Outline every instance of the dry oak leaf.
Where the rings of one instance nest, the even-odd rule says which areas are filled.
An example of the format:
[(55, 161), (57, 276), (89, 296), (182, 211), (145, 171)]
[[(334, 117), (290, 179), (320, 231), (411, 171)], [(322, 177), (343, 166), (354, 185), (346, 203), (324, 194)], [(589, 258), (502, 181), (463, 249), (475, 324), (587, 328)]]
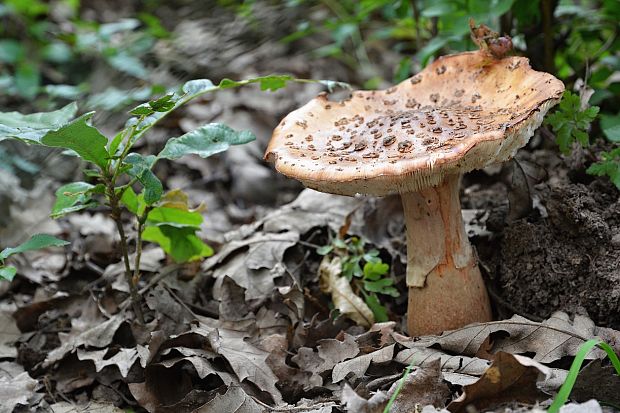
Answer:
[[(432, 405), (435, 407), (445, 407), (445, 403), (450, 397), (451, 392), (448, 386), (443, 379), (441, 369), (440, 359), (436, 358), (423, 367), (415, 369), (405, 378), (401, 390), (396, 397), (392, 406), (391, 413), (407, 413), (415, 411), (421, 406)], [(388, 396), (392, 397), (400, 383), (402, 379), (395, 382), (388, 391)]]
[(30, 377), (28, 373), (23, 370), (23, 367), (13, 362), (0, 362), (0, 413), (12, 413), (14, 408), (18, 405), (28, 406), (30, 397), (33, 396), (38, 382)]
[(104, 368), (108, 366), (116, 366), (119, 370), (122, 377), (126, 378), (131, 368), (138, 359), (142, 368), (145, 368), (149, 357), (149, 348), (139, 345), (135, 348), (122, 348), (115, 354), (111, 357), (105, 358), (109, 350), (107, 349), (91, 351), (87, 351), (82, 349), (77, 349), (77, 356), (79, 360), (91, 360), (95, 365), (96, 372), (100, 372)]
[(430, 410), (434, 412), (435, 408), (421, 410), (423, 406), (434, 406), (443, 407), (450, 396), (450, 390), (442, 377), (439, 359), (435, 359), (424, 367), (417, 368), (405, 377), (394, 382), (387, 392), (377, 391), (368, 401), (360, 396), (345, 383), (342, 394), (342, 401), (346, 406), (348, 412), (365, 413), (382, 413), (390, 399), (404, 380), (402, 386), (393, 403), (389, 413), (406, 413)]
[(266, 411), (266, 409), (262, 407), (253, 399), (239, 386), (230, 386), (224, 394), (218, 394), (210, 401), (194, 411), (194, 413), (210, 413), (214, 412), (223, 413), (262, 413)]
[[(500, 351), (515, 353), (535, 353), (534, 360), (543, 363), (550, 363), (566, 356), (574, 356), (582, 342), (595, 337), (605, 330), (597, 328), (589, 318), (582, 316), (575, 316), (572, 322), (567, 314), (562, 312), (555, 312), (548, 320), (538, 323), (517, 315), (508, 320), (471, 324), (457, 330), (448, 331), (439, 336), (427, 336), (416, 340), (396, 334), (393, 335), (396, 341), (409, 348), (439, 345), (443, 351), (472, 357), (476, 355), (491, 334), (499, 331), (506, 332), (510, 335), (494, 340), (489, 352), (494, 353)], [(605, 352), (597, 349), (589, 354), (588, 359), (602, 358)]]
[(81, 326), (76, 329), (76, 320), (72, 320), (72, 332), (65, 334), (59, 332), (59, 337), (62, 345), (50, 352), (44, 362), (44, 367), (48, 367), (55, 362), (62, 359), (65, 355), (81, 346), (99, 348), (103, 348), (109, 345), (112, 341), (114, 335), (120, 326), (126, 319), (124, 313), (118, 313), (103, 323), (97, 324), (89, 328), (84, 326), (85, 330), (81, 331), (79, 329)]
[(465, 385), (475, 382), (487, 369), (491, 363), (487, 360), (479, 358), (456, 355), (450, 355), (438, 350), (429, 348), (417, 347), (401, 350), (396, 356), (394, 360), (403, 364), (422, 367), (425, 367), (439, 360), (444, 379), (452, 384)]
[(213, 351), (226, 359), (231, 366), (240, 381), (247, 379), (256, 385), (260, 389), (269, 393), (272, 397), (275, 403), (279, 403), (283, 400), (280, 392), (275, 385), (278, 379), (266, 362), (269, 352), (260, 349), (245, 340), (247, 333), (243, 331), (238, 331), (225, 328), (217, 328), (206, 324), (206, 322), (215, 323), (203, 317), (200, 318), (205, 322), (199, 322), (198, 325), (192, 325), (191, 333), (195, 333), (207, 338)]
[(393, 359), (395, 346), (394, 344), (368, 354), (363, 355), (337, 364), (333, 369), (332, 374), (332, 379), (333, 383), (337, 383), (345, 378), (348, 374), (352, 373), (356, 377), (362, 377), (370, 365), (371, 362), (378, 363), (386, 362)]
[(14, 344), (21, 335), (21, 333), (17, 326), (15, 319), (11, 316), (10, 311), (0, 310), (0, 358), (17, 358), (17, 350)]
[(464, 386), (462, 395), (450, 403), (447, 408), (451, 413), (461, 413), (469, 411), (469, 406), (482, 410), (506, 402), (519, 402), (532, 404), (540, 400), (549, 398), (539, 390), (536, 383), (542, 378), (546, 378), (550, 373), (548, 368), (529, 358), (504, 352), (500, 352), (495, 355), (495, 360), (479, 380), (472, 384)]

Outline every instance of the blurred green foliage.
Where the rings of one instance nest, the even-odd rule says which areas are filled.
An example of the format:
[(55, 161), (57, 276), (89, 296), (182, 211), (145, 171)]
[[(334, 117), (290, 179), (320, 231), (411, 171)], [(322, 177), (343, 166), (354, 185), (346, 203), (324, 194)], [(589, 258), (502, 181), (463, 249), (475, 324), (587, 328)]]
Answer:
[[(89, 77), (98, 62), (104, 62), (113, 70), (134, 78), (143, 85), (148, 79), (148, 70), (144, 63), (144, 56), (152, 50), (157, 38), (169, 36), (156, 17), (148, 13), (140, 13), (137, 19), (124, 19), (111, 23), (82, 20), (79, 15), (81, 0), (58, 0), (54, 1), (28, 0), (5, 0), (0, 6), (0, 84), (5, 94), (19, 101), (34, 101), (37, 97), (44, 96), (51, 100), (68, 100), (85, 99), (90, 92)], [(142, 87), (120, 99), (113, 88), (88, 100), (86, 106), (90, 108), (117, 109), (138, 100), (143, 100), (155, 93), (160, 93), (162, 88)], [(40, 100), (37, 105), (44, 108), (52, 105)]]

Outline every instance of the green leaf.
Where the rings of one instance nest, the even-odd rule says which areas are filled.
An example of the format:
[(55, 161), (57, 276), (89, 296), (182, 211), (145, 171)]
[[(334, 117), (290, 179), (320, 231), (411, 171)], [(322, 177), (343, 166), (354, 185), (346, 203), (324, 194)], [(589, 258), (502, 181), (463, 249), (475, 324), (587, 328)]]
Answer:
[(148, 72), (140, 60), (140, 59), (124, 51), (120, 51), (108, 57), (107, 56), (107, 61), (111, 66), (119, 71), (140, 79), (146, 79), (148, 76)]
[(149, 102), (149, 106), (153, 111), (158, 112), (167, 112), (174, 108), (176, 102), (172, 99), (175, 93), (170, 93), (160, 98)]
[(144, 240), (156, 243), (161, 246), (164, 251), (173, 258), (175, 262), (180, 263), (191, 261), (213, 255), (213, 250), (199, 238), (195, 234), (196, 228), (180, 228), (167, 225), (161, 226), (147, 226), (143, 232), (142, 237)]
[(373, 294), (368, 294), (364, 293), (365, 302), (372, 311), (375, 318), (376, 322), (383, 322), (388, 321), (387, 309), (381, 304), (376, 294), (372, 293)]
[(394, 297), (398, 297), (399, 293), (393, 286), (393, 280), (389, 278), (384, 278), (374, 281), (364, 281), (364, 289), (367, 291), (379, 293), (387, 295), (390, 295)]
[(10, 266), (6, 267), (0, 266), (0, 279), (5, 279), (3, 280), (11, 281), (14, 277), (16, 275), (17, 269), (14, 267)]
[(192, 96), (197, 95), (218, 89), (209, 79), (194, 79), (196, 80), (191, 80), (187, 82), (183, 85), (182, 90), (184, 93)]
[(293, 80), (295, 77), (288, 75), (270, 75), (259, 78), (260, 85), (260, 89), (263, 91), (267, 90), (271, 91), (275, 91), (285, 87), (289, 81)]
[(608, 176), (617, 188), (620, 189), (620, 147), (608, 152), (600, 152), (601, 161), (590, 165), (586, 172), (591, 175), (602, 176)]
[(589, 143), (589, 136), (585, 131), (581, 130), (573, 130), (573, 135), (577, 141), (578, 142), (580, 143), (582, 147), (586, 147)]
[(0, 41), (0, 62), (5, 63), (13, 64), (19, 61), (23, 58), (24, 54), (24, 49), (22, 45), (17, 41), (12, 39), (4, 39)]
[(108, 149), (109, 155), (112, 159), (116, 156), (118, 149), (121, 144), (123, 140), (124, 134), (124, 130), (120, 132), (109, 142), (109, 147)]
[(55, 219), (70, 213), (89, 208), (98, 204), (91, 199), (93, 191), (96, 187), (88, 183), (82, 182), (74, 182), (60, 187), (56, 191), (56, 201), (52, 209), (50, 216)]
[(41, 143), (48, 146), (65, 148), (74, 151), (83, 159), (97, 165), (103, 169), (107, 166), (108, 154), (106, 147), (109, 140), (95, 128), (85, 123), (93, 116), (94, 112), (84, 114), (84, 115), (55, 131), (51, 131), (41, 138)]
[(136, 107), (130, 111), (130, 114), (137, 116), (148, 116), (154, 113), (154, 110), (149, 107), (146, 105), (141, 105)]
[(160, 200), (163, 194), (163, 186), (161, 182), (151, 170), (156, 160), (155, 156), (151, 155), (145, 157), (137, 153), (131, 153), (125, 158), (124, 162), (132, 167), (126, 172), (129, 176), (134, 177), (141, 183), (144, 188), (144, 199), (147, 205), (151, 205)]
[(66, 44), (61, 42), (53, 42), (42, 48), (40, 52), (42, 57), (46, 60), (50, 62), (59, 63), (65, 63), (70, 61), (72, 57), (72, 51), (70, 47)]
[(317, 254), (323, 256), (329, 254), (334, 249), (333, 245), (325, 245), (316, 249)]
[(63, 84), (56, 85), (46, 85), (44, 88), (45, 93), (51, 97), (64, 99), (69, 100), (78, 100), (87, 89), (87, 88), (81, 85), (79, 86), (75, 86)]
[(564, 127), (556, 131), (556, 141), (559, 147), (560, 151), (564, 154), (570, 153), (571, 146), (572, 142), (571, 135), (571, 131), (569, 127)]
[(387, 273), (389, 270), (389, 265), (385, 263), (378, 261), (380, 262), (367, 262), (364, 266), (363, 271), (365, 279), (372, 280), (377, 280)]
[(140, 203), (137, 195), (131, 187), (128, 187), (123, 190), (123, 193), (120, 199), (121, 202), (129, 211), (135, 215), (140, 215), (139, 213)]
[(0, 260), (3, 261), (10, 256), (14, 254), (21, 253), (28, 251), (40, 249), (55, 246), (61, 246), (68, 245), (69, 242), (59, 239), (47, 234), (35, 234), (27, 241), (14, 248), (7, 248), (0, 252)]
[(198, 229), (201, 225), (203, 221), (203, 217), (199, 212), (180, 209), (179, 208), (157, 207), (150, 211), (147, 217), (147, 224), (150, 225), (157, 226), (161, 225), (172, 226), (179, 228), (191, 228)]
[(601, 123), (600, 121), (601, 128), (607, 139), (613, 142), (620, 142), (620, 114), (615, 116), (601, 115)]
[(254, 134), (249, 131), (236, 131), (225, 125), (221, 124), (211, 123), (200, 127), (177, 138), (170, 139), (157, 157), (161, 158), (174, 160), (190, 154), (195, 154), (204, 158), (226, 150), (232, 145), (237, 145), (246, 143), (255, 140)]
[(41, 81), (40, 74), (37, 67), (31, 63), (22, 62), (17, 68), (15, 74), (15, 87), (20, 95), (28, 99), (32, 99), (37, 95)]
[(61, 187), (56, 190), (56, 201), (52, 209), (50, 216), (55, 219), (70, 213), (89, 208), (97, 204), (93, 200), (92, 202), (91, 192), (95, 187), (94, 185), (84, 182), (75, 182), (61, 186)]
[(76, 115), (78, 107), (76, 103), (72, 103), (60, 109), (50, 112), (43, 112), (24, 115), (18, 112), (0, 112), (0, 141), (7, 139), (17, 139), (29, 143), (41, 144), (41, 138), (48, 132), (59, 128), (70, 121)]

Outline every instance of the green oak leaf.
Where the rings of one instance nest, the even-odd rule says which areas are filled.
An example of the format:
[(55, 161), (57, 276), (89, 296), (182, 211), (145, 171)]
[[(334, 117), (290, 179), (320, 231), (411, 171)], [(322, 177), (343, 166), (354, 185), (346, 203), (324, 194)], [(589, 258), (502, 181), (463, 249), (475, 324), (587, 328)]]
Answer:
[(0, 266), (0, 279), (5, 279), (3, 280), (11, 281), (14, 277), (16, 275), (17, 269), (14, 267), (10, 266), (6, 267)]
[(163, 194), (163, 186), (161, 182), (151, 170), (156, 160), (155, 156), (152, 155), (146, 156), (136, 153), (131, 153), (125, 158), (124, 162), (131, 166), (127, 173), (129, 176), (134, 177), (144, 186), (144, 200), (147, 205), (151, 205), (160, 200)]
[(62, 186), (56, 190), (56, 201), (52, 208), (50, 216), (53, 218), (58, 218), (70, 213), (89, 208), (97, 204), (96, 202), (92, 200), (92, 193), (94, 193), (96, 187), (94, 185), (84, 182), (74, 182)]
[(64, 148), (74, 151), (83, 159), (97, 165), (103, 169), (106, 167), (109, 156), (106, 147), (108, 142), (107, 138), (94, 127), (87, 124), (87, 121), (93, 116), (94, 112), (90, 112), (82, 116), (54, 131), (50, 131), (41, 138), (41, 143), (47, 146)]
[(18, 112), (0, 112), (0, 141), (7, 139), (16, 139), (27, 143), (36, 144), (41, 144), (41, 138), (51, 131), (56, 130), (69, 122), (75, 117), (78, 108), (76, 103), (72, 103), (60, 109), (50, 112), (42, 112), (24, 115)]
[(205, 158), (217, 153), (225, 151), (232, 145), (240, 145), (255, 140), (254, 134), (249, 131), (236, 131), (229, 127), (223, 124), (211, 123), (200, 127), (179, 137), (168, 140), (163, 150), (159, 153), (158, 158), (175, 160), (190, 154), (194, 154)]
[(23, 243), (16, 247), (3, 249), (0, 253), (0, 261), (3, 261), (10, 256), (18, 253), (50, 247), (55, 246), (61, 246), (68, 245), (69, 242), (59, 239), (47, 234), (37, 234), (32, 236), (29, 240)]
[(169, 255), (178, 263), (188, 262), (212, 255), (214, 250), (195, 235), (196, 229), (187, 227), (181, 228), (165, 225), (160, 226), (149, 226), (144, 229), (142, 236), (144, 240), (156, 243)]

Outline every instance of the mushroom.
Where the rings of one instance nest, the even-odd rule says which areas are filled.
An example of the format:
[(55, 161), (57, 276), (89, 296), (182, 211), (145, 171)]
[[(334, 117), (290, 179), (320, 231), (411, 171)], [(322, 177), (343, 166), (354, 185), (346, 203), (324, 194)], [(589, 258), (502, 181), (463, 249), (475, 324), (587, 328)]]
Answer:
[(324, 93), (286, 116), (275, 130), (264, 158), (273, 162), (280, 173), (299, 180), (306, 186), (320, 191), (351, 196), (358, 194), (381, 196), (396, 193), (401, 195), (405, 218), (407, 241), (408, 330), (410, 335), (435, 334), (445, 330), (458, 328), (470, 323), (490, 321), (492, 316), (488, 295), (462, 221), (459, 197), (459, 185), (463, 173), (510, 159), (529, 139), (540, 125), (546, 112), (560, 100), (565, 86), (552, 75), (531, 69), (528, 59), (516, 56), (495, 58), (482, 50), (441, 57), (413, 77), (384, 91), (355, 91), (347, 101), (331, 102)]

